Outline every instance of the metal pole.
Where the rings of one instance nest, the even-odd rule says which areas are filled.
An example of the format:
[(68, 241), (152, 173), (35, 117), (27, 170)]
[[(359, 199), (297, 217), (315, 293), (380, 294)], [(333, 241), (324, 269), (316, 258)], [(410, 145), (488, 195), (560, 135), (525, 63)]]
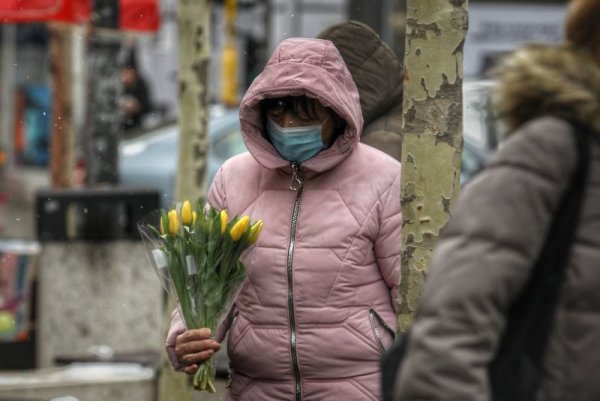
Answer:
[(110, 36), (93, 35), (89, 44), (89, 90), (88, 95), (90, 102), (88, 111), (89, 125), (88, 155), (87, 160), (88, 166), (87, 185), (92, 186), (107, 184), (116, 184), (118, 180), (118, 143), (121, 137), (120, 114), (118, 101), (121, 91), (121, 86), (118, 62), (120, 43), (118, 39)]
[[(85, 123), (86, 110), (87, 102), (83, 100), (86, 99), (86, 84), (87, 80), (86, 69), (86, 51), (87, 47), (86, 28), (80, 27), (73, 27), (72, 52), (72, 98), (77, 100), (72, 105), (73, 109), (72, 113), (74, 137), (75, 142), (74, 147), (76, 161), (82, 158), (83, 147), (82, 142), (82, 136)], [(76, 184), (82, 184), (80, 181)]]
[(72, 184), (72, 172), (73, 168), (72, 157), (72, 142), (73, 138), (72, 121), (72, 82), (71, 69), (72, 65), (71, 38), (71, 28), (60, 24), (50, 24), (50, 57), (52, 89), (52, 129), (50, 145), (50, 170), (51, 186), (55, 188), (69, 188)]
[(11, 24), (5, 24), (1, 26), (2, 32), (2, 46), (0, 66), (0, 86), (2, 89), (0, 96), (0, 147), (6, 154), (5, 166), (12, 166), (14, 159), (14, 125), (15, 103), (15, 86), (16, 76), (15, 72), (16, 54), (16, 26)]
[(87, 113), (89, 130), (86, 137), (87, 169), (86, 184), (91, 187), (118, 184), (118, 144), (121, 137), (120, 110), (118, 101), (122, 92), (118, 59), (121, 47), (121, 41), (118, 33), (119, 15), (119, 2), (115, 0), (93, 0), (92, 30), (89, 42), (88, 73), (88, 106)]
[(262, 64), (266, 64), (267, 59), (274, 46), (271, 42), (272, 41), (271, 36), (273, 30), (272, 27), (272, 17), (273, 7), (270, 0), (264, 0), (264, 14), (263, 18), (264, 30), (264, 63)]
[(298, 37), (302, 36), (302, 24), (303, 4), (303, 0), (293, 0), (292, 3), (291, 24), (292, 30), (292, 37)]

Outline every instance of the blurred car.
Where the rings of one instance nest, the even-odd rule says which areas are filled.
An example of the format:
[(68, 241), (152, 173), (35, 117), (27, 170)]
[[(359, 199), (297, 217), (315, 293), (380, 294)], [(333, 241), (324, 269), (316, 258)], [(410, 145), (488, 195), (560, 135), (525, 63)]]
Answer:
[(492, 107), (492, 92), (495, 82), (491, 80), (474, 80), (463, 82), (463, 134), (464, 142), (461, 169), (461, 186), (469, 182), (478, 172), (482, 170), (490, 156), (495, 152), (502, 134), (501, 127)]
[[(119, 182), (120, 186), (130, 186), (150, 188), (159, 190), (162, 207), (170, 207), (175, 200), (174, 195), (176, 180), (179, 130), (177, 124), (171, 123), (154, 129), (137, 137), (121, 141), (118, 154)], [(219, 167), (231, 156), (244, 152), (246, 148), (240, 134), (240, 126), (237, 109), (226, 109), (215, 107), (210, 110), (208, 129), (209, 148), (206, 173), (207, 184), (211, 183)]]
[[(161, 204), (165, 207), (170, 206), (174, 200), (178, 152), (178, 125), (170, 124), (150, 131), (135, 138), (122, 141), (119, 147), (119, 172), (121, 185), (154, 188), (159, 190), (161, 195)], [(498, 133), (496, 121), (491, 110), (490, 97), (493, 81), (468, 81), (463, 84), (464, 141), (461, 172), (461, 185), (465, 184), (484, 167), (486, 162), (497, 146)], [(216, 107), (211, 109), (208, 128), (209, 149), (206, 180), (209, 186), (222, 162), (235, 155), (244, 152), (246, 148), (241, 136), (238, 114), (238, 109), (225, 109)]]

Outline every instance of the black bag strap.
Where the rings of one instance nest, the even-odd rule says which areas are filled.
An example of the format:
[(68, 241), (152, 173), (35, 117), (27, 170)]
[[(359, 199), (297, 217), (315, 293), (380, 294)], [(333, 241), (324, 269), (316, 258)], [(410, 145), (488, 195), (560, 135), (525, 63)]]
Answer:
[(592, 131), (588, 128), (573, 124), (575, 134), (578, 158), (577, 166), (568, 188), (563, 197), (555, 214), (539, 257), (523, 290), (509, 310), (506, 330), (502, 338), (495, 358), (489, 368), (490, 383), (493, 401), (529, 401), (533, 400), (540, 381), (543, 358), (553, 321), (567, 262), (575, 235), (584, 197), (589, 166)]
[(382, 355), (380, 360), (381, 376), (380, 384), (382, 393), (382, 401), (393, 401), (393, 395), (394, 385), (396, 381), (396, 377), (400, 368), (401, 363), (404, 357), (410, 331), (407, 331), (396, 338), (394, 342)]

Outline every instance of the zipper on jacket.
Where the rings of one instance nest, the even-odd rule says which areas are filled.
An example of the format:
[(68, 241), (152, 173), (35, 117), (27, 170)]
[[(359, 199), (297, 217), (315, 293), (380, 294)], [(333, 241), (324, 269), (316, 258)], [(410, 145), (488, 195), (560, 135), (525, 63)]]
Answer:
[(373, 308), (369, 308), (368, 312), (369, 314), (369, 318), (373, 332), (374, 332), (376, 339), (379, 345), (382, 352), (386, 350), (385, 349), (380, 331), (378, 326), (380, 325), (391, 333), (394, 338), (394, 332)]
[(304, 181), (304, 176), (302, 171), (298, 164), (294, 163), (292, 166), (292, 180), (289, 188), (297, 192), (292, 214), (292, 218), (290, 232), (290, 240), (288, 248), (287, 261), (288, 297), (288, 306), (290, 330), (290, 346), (292, 363), (292, 367), (295, 379), (295, 401), (301, 401), (302, 397), (300, 372), (297, 353), (297, 337), (295, 317), (294, 297), (293, 288), (293, 256), (295, 245), (296, 228), (299, 211), (300, 203), (303, 191)]
[(290, 183), (289, 188), (294, 191), (298, 191), (302, 189), (304, 182), (304, 178), (303, 173), (298, 164), (294, 163), (292, 165), (292, 177)]

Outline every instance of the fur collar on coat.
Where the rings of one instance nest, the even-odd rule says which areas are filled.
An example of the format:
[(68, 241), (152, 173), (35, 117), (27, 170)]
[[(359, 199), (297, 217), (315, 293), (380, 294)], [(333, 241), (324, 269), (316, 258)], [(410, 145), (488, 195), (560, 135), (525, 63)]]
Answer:
[(500, 116), (508, 125), (508, 132), (511, 133), (523, 123), (541, 116), (551, 116), (586, 125), (600, 132), (600, 61), (588, 50), (568, 45), (546, 45), (536, 44), (524, 47), (506, 59), (499, 69), (499, 83), (497, 91), (496, 108)]

